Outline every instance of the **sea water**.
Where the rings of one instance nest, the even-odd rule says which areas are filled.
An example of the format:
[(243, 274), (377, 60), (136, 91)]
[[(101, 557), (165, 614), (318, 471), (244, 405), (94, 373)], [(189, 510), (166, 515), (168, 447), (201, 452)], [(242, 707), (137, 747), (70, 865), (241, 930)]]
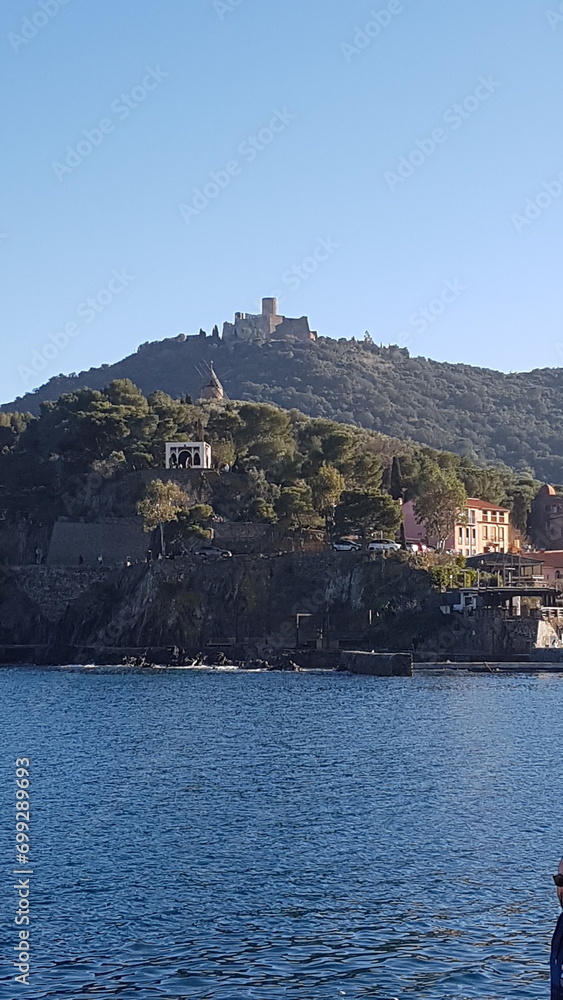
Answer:
[[(335, 998), (545, 998), (549, 940), (559, 910), (550, 876), (563, 852), (562, 780), (563, 682), (559, 677), (433, 676), (387, 679), (320, 673), (54, 670), (0, 669), (1, 737), (0, 806), (3, 871), (1, 901), (3, 962), (0, 983), (2, 997), (224, 1000), (331, 1000)], [(16, 863), (15, 814), (15, 759), (29, 759), (29, 862)], [(29, 989), (14, 981), (13, 959), (21, 927), (29, 928)], [(30, 872), (29, 924), (16, 925), (18, 869)]]

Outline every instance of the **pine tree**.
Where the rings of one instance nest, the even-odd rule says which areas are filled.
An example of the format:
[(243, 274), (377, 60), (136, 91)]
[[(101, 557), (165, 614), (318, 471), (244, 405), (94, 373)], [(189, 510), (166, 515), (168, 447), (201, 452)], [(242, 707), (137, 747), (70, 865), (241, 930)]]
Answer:
[(402, 470), (401, 469), (400, 459), (396, 456), (394, 456), (392, 462), (390, 482), (390, 493), (393, 499), (396, 500), (402, 499), (403, 495)]

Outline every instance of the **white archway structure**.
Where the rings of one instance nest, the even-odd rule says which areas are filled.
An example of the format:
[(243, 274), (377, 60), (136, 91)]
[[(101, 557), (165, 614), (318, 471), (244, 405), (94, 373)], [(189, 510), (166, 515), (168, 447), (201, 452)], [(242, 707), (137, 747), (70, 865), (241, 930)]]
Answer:
[(167, 442), (165, 446), (166, 451), (165, 464), (166, 469), (174, 469), (178, 468), (187, 469), (211, 469), (212, 465), (212, 455), (210, 445), (206, 442), (195, 442)]

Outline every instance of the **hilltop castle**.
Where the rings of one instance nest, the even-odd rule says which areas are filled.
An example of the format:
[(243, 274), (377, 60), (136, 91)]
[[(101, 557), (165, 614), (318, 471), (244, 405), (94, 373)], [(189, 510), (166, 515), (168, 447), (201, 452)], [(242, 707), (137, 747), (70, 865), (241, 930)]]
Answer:
[(287, 340), (310, 341), (318, 339), (316, 331), (310, 331), (308, 317), (304, 316), (300, 318), (288, 318), (277, 313), (278, 303), (276, 297), (262, 299), (262, 311), (259, 315), (236, 312), (234, 323), (225, 322), (223, 326), (223, 337), (224, 341), (235, 340), (249, 341), (260, 340)]

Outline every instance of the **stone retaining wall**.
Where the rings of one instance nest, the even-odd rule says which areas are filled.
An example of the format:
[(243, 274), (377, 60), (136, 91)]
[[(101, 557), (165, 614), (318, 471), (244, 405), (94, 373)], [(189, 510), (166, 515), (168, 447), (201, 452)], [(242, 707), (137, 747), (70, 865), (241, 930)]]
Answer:
[(69, 606), (94, 584), (104, 580), (108, 574), (107, 570), (94, 570), (86, 568), (69, 569), (44, 566), (14, 567), (10, 572), (14, 575), (18, 588), (37, 605), (45, 619), (50, 622), (55, 622), (61, 619)]
[(340, 659), (340, 669), (360, 674), (383, 677), (412, 676), (413, 672), (413, 660), (411, 654), (401, 653), (380, 653), (357, 651), (342, 651)]
[(82, 566), (94, 568), (98, 567), (98, 557), (102, 556), (102, 566), (124, 565), (127, 559), (134, 561), (143, 561), (150, 546), (150, 535), (144, 532), (141, 518), (108, 519), (98, 522), (83, 522), (59, 521), (55, 523), (47, 557), (48, 566), (75, 567), (83, 560)]

